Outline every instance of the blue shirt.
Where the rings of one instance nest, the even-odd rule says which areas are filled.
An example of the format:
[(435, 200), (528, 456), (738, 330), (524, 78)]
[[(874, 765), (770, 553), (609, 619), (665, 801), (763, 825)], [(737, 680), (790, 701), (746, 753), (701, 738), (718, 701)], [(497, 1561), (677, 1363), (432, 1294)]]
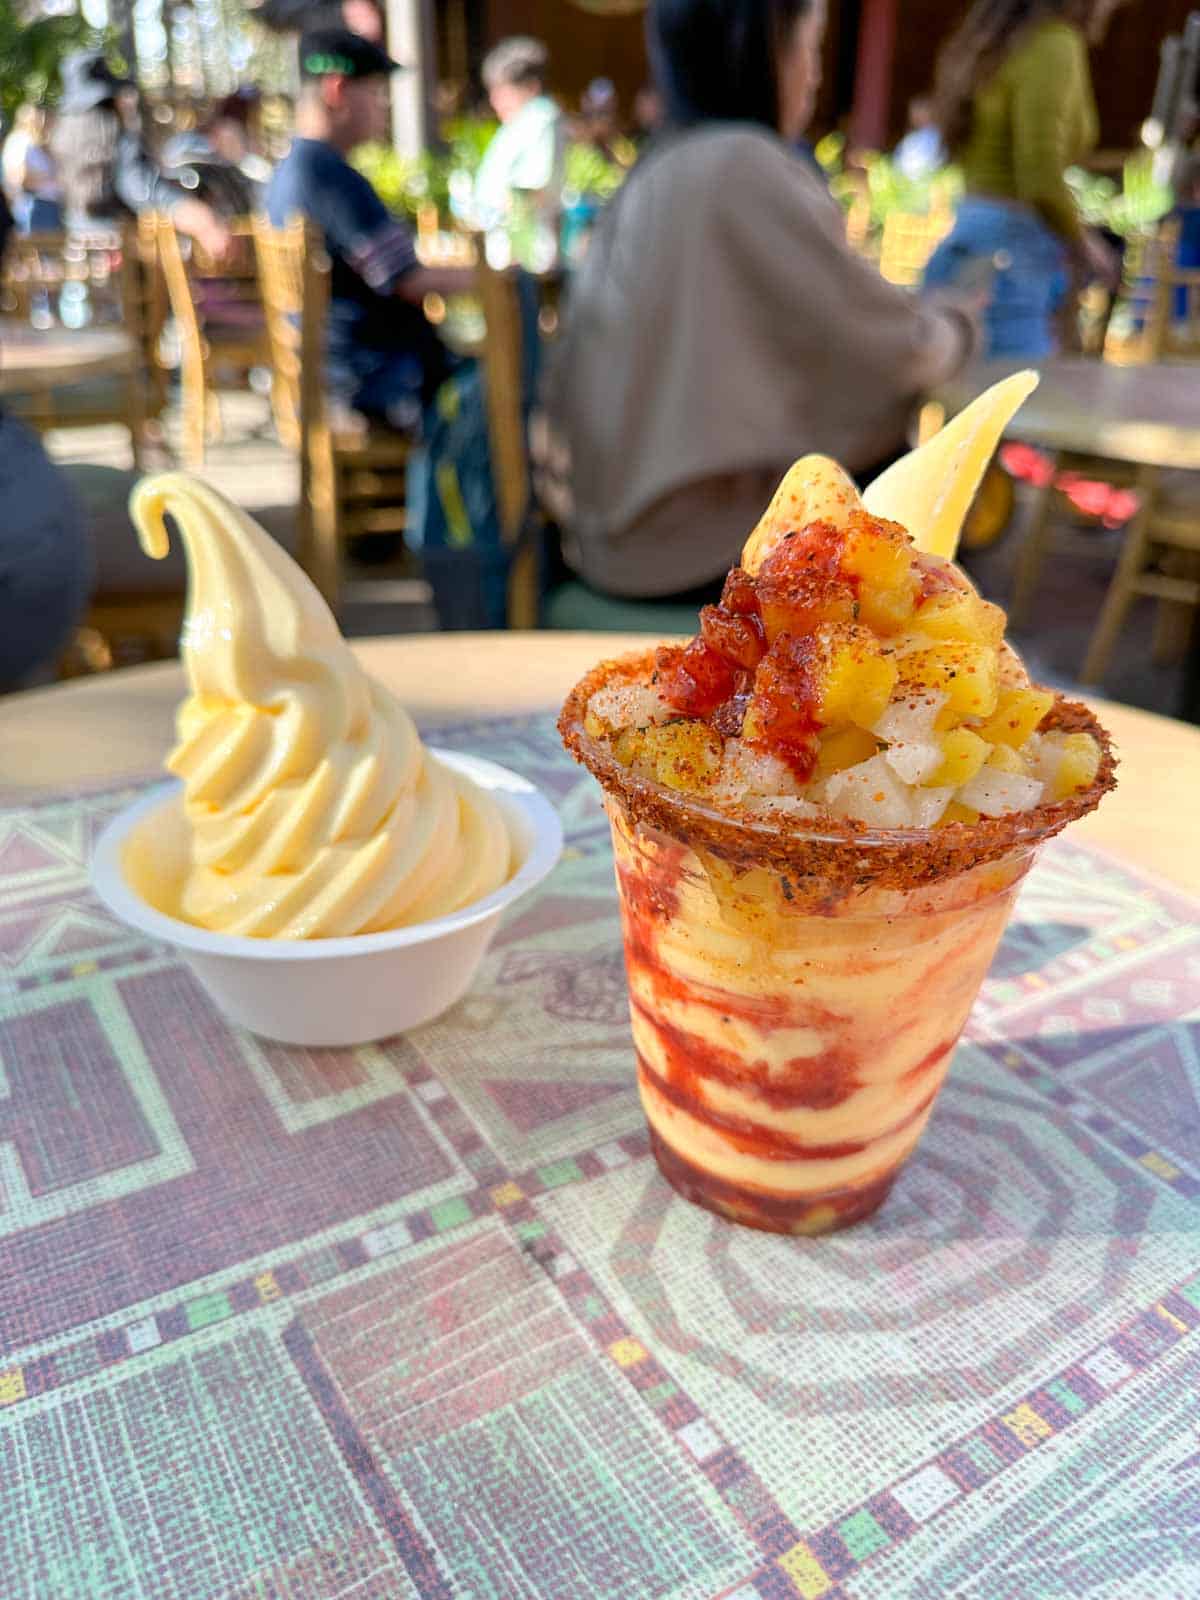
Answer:
[(272, 175), (266, 193), (266, 207), (273, 226), (280, 227), (301, 213), (320, 226), (331, 262), (330, 302), (327, 329), (327, 381), (333, 391), (350, 401), (372, 386), (384, 368), (408, 359), (417, 365), (419, 386), (428, 400), (445, 372), (445, 359), (440, 343), (419, 308), (396, 296), (395, 289), (405, 275), (419, 266), (412, 231), (389, 211), (367, 179), (347, 162), (341, 153), (324, 141), (297, 138)]

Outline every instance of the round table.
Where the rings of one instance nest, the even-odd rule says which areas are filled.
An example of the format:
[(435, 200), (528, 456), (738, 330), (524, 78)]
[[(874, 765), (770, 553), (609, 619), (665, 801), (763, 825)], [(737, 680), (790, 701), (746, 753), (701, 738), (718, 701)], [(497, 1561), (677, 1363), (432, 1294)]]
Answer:
[(21, 394), (42, 393), (99, 376), (130, 373), (135, 369), (138, 356), (136, 342), (121, 328), (103, 327), (74, 330), (56, 327), (42, 331), (16, 321), (0, 320), (0, 394)]
[[(172, 717), (185, 683), (177, 663), (126, 669), (0, 700), (0, 790), (28, 792), (150, 770), (163, 758), (172, 737)], [(556, 708), (571, 684), (599, 659), (650, 644), (649, 638), (635, 635), (538, 632), (482, 634), (433, 634), (359, 641), (355, 647), (366, 668), (394, 690), (424, 729), (446, 722)], [(1200, 894), (1200, 835), (1194, 825), (1200, 780), (1200, 728), (1113, 703), (1093, 701), (1097, 714), (1114, 735), (1121, 761), (1120, 786), (1096, 812), (1073, 827), (1070, 837), (1095, 845), (1184, 889)]]
[(994, 383), (1030, 365), (1036, 366), (1042, 380), (1005, 429), (1005, 435), (1050, 450), (1086, 454), (1137, 466), (1200, 470), (1200, 368), (1164, 363), (1123, 367), (1087, 357), (1054, 357), (1037, 363), (1008, 360), (977, 363), (934, 392), (933, 399), (953, 415)]

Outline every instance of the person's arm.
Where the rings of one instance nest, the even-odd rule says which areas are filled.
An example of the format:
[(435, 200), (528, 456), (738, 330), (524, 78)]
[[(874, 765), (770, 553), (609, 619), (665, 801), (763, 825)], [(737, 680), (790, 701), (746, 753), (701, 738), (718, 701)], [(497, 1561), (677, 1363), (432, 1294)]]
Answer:
[(115, 193), (128, 210), (136, 214), (153, 209), (169, 214), (179, 232), (197, 240), (214, 259), (220, 260), (230, 248), (231, 236), (229, 228), (213, 209), (164, 177), (136, 134), (127, 131), (119, 137), (114, 165), (113, 184)]
[(329, 249), (337, 253), (371, 290), (380, 295), (393, 295), (417, 305), (429, 294), (451, 295), (466, 292), (474, 285), (472, 269), (451, 267), (427, 268), (418, 261), (412, 229), (389, 211), (364, 176), (345, 170), (340, 163), (326, 174), (318, 169), (304, 205), (322, 229)]
[(432, 268), (418, 264), (399, 278), (395, 285), (394, 291), (401, 299), (418, 304), (429, 294), (437, 294), (446, 297), (471, 293), (475, 287), (476, 275), (473, 268), (451, 266)]

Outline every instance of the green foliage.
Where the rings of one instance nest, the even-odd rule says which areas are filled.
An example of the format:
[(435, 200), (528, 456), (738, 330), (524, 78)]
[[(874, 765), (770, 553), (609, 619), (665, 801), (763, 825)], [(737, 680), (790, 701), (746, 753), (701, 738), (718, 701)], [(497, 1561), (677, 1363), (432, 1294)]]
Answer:
[[(442, 130), (442, 148), (427, 151), (417, 158), (404, 158), (383, 142), (361, 146), (353, 155), (353, 165), (368, 178), (386, 204), (395, 212), (414, 217), (423, 205), (433, 205), (444, 219), (452, 209), (451, 202), (469, 189), (498, 124), (486, 118), (462, 117), (447, 121)], [(589, 144), (571, 144), (565, 155), (564, 190), (577, 195), (604, 201), (613, 195), (625, 177), (625, 169), (611, 162)]]
[(567, 147), (564, 169), (564, 190), (575, 196), (593, 198), (602, 201), (609, 199), (619, 188), (626, 175), (626, 169), (606, 159), (604, 155), (591, 144), (573, 143)]
[(949, 166), (916, 179), (903, 175), (887, 154), (871, 153), (862, 158), (865, 166), (872, 224), (880, 227), (890, 211), (924, 215), (932, 211), (944, 211), (955, 206), (963, 190), (962, 176), (958, 168)]
[(449, 213), (452, 193), (471, 182), (498, 124), (488, 119), (465, 117), (448, 121), (443, 128), (443, 148), (424, 151), (418, 158), (401, 157), (389, 144), (373, 143), (361, 146), (353, 155), (353, 165), (368, 178), (388, 207), (397, 213), (415, 217), (422, 206), (433, 205), (444, 219)]
[[(834, 132), (817, 143), (814, 151), (829, 181), (832, 192), (846, 211), (866, 197), (872, 232), (879, 230), (890, 211), (925, 214), (934, 209), (954, 208), (963, 191), (961, 172), (952, 165), (917, 180), (904, 177), (885, 153), (857, 152), (851, 165), (847, 163), (844, 137)], [(1153, 180), (1151, 153), (1139, 150), (1125, 161), (1121, 183), (1074, 166), (1065, 175), (1087, 224), (1127, 236), (1148, 232), (1172, 207), (1170, 190)]]
[(1153, 157), (1149, 151), (1138, 151), (1124, 162), (1121, 187), (1113, 179), (1073, 167), (1065, 174), (1085, 222), (1091, 226), (1106, 228), (1124, 237), (1147, 233), (1172, 207), (1171, 189), (1153, 180)]
[(23, 102), (51, 103), (59, 91), (59, 72), (62, 58), (73, 50), (97, 42), (92, 30), (81, 16), (75, 14), (40, 17), (28, 20), (11, 0), (0, 0), (0, 110), (7, 125)]

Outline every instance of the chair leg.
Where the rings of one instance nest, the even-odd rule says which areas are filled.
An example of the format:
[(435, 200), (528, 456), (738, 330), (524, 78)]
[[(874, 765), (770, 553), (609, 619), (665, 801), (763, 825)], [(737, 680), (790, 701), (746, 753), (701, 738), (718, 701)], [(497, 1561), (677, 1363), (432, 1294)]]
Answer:
[(1187, 655), (1197, 609), (1186, 602), (1162, 599), (1158, 602), (1151, 648), (1152, 660), (1159, 665), (1178, 665)]
[[(1176, 665), (1184, 659), (1189, 647), (1196, 614), (1196, 603), (1188, 600), (1160, 599), (1157, 605), (1151, 652), (1154, 663), (1162, 665)], [(1166, 574), (1195, 584), (1200, 577), (1200, 551), (1188, 549), (1168, 550), (1159, 564)]]
[(220, 442), (223, 438), (223, 418), (219, 396), (210, 381), (209, 375), (205, 374), (205, 424), (207, 441), (213, 443)]
[(182, 376), (183, 421), (183, 446), (182, 453), (185, 466), (190, 470), (200, 470), (204, 465), (207, 429), (206, 398), (203, 369), (200, 363), (185, 360)]
[(339, 526), (338, 509), (338, 472), (331, 453), (318, 448), (311, 464), (308, 487), (310, 507), (305, 529), (311, 533), (307, 550), (302, 550), (302, 562), (308, 574), (332, 610), (336, 613), (338, 581)]
[(143, 456), (146, 440), (146, 420), (140, 378), (136, 373), (126, 387), (126, 401), (133, 470), (140, 472), (143, 470)]
[(1138, 475), (1138, 490), (1142, 498), (1139, 511), (1126, 531), (1120, 556), (1091, 638), (1080, 675), (1081, 684), (1098, 684), (1105, 674), (1114, 645), (1136, 593), (1135, 582), (1146, 564), (1159, 473), (1157, 468), (1146, 468)]
[(1060, 456), (1056, 453), (1053, 458), (1050, 477), (1041, 490), (1015, 564), (1013, 591), (1009, 609), (1010, 625), (1021, 628), (1028, 622), (1042, 565), (1049, 546), (1050, 530), (1056, 494), (1055, 483), (1058, 473)]

